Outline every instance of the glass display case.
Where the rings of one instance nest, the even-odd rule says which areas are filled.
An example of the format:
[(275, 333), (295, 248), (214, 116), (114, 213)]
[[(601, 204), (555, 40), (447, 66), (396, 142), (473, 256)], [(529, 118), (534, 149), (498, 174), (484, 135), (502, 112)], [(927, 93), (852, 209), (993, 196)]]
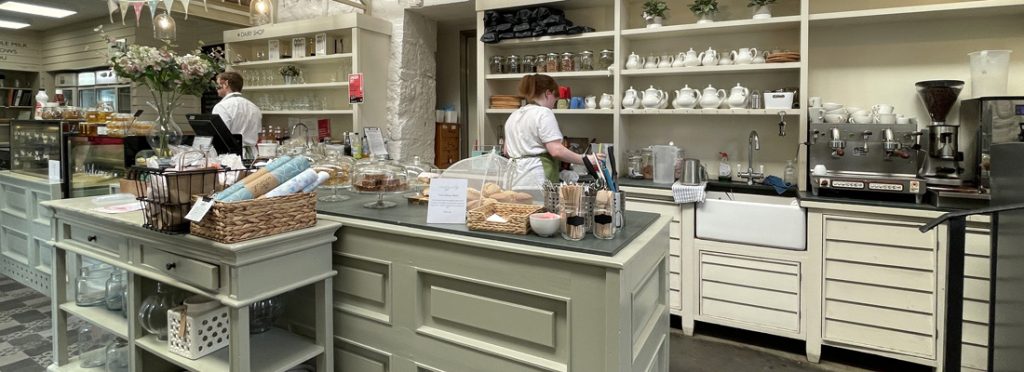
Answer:
[(49, 160), (61, 160), (61, 154), (62, 130), (60, 121), (32, 121), (14, 120), (9, 124), (10, 154), (10, 160), (11, 170), (17, 173), (29, 175), (44, 179), (48, 178)]

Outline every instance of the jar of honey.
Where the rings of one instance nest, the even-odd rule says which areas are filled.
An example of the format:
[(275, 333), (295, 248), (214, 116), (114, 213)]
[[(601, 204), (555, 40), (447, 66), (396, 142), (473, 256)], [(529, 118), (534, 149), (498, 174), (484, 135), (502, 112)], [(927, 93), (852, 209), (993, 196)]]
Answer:
[(85, 119), (87, 123), (95, 123), (100, 121), (99, 118), (99, 109), (96, 107), (91, 107), (87, 109), (86, 110)]

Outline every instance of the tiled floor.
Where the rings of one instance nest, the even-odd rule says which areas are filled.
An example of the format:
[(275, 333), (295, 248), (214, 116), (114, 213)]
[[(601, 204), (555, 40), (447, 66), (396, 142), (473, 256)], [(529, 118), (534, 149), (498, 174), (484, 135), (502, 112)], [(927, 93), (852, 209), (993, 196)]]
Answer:
[[(699, 324), (697, 337), (687, 337), (678, 330), (673, 328), (670, 342), (671, 354), (670, 368), (672, 372), (766, 371), (781, 372), (820, 371), (864, 371), (868, 370), (891, 371), (905, 371), (928, 370), (917, 366), (860, 354), (850, 354), (835, 350), (828, 350), (831, 360), (838, 360), (845, 364), (828, 361), (817, 364), (808, 363), (803, 355), (803, 342), (796, 341), (723, 327)], [(0, 274), (0, 372), (33, 372), (44, 371), (51, 361), (50, 306), (47, 297)], [(68, 323), (73, 329), (80, 321), (72, 319)], [(75, 348), (73, 344), (69, 347), (72, 353)]]

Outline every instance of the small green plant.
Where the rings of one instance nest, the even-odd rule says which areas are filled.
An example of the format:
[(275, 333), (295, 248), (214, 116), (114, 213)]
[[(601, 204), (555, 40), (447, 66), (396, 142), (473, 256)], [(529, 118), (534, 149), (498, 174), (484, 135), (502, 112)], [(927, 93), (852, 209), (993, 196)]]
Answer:
[(666, 3), (664, 1), (656, 0), (647, 0), (643, 5), (642, 11), (643, 11), (645, 17), (665, 17), (665, 12), (669, 10)]
[(282, 76), (291, 77), (298, 76), (302, 73), (301, 72), (296, 66), (292, 65), (287, 65), (280, 68), (279, 72)]
[(694, 3), (689, 6), (689, 10), (699, 17), (715, 15), (719, 10), (719, 8), (717, 0), (695, 0)]
[(757, 7), (769, 5), (773, 4), (776, 0), (749, 0), (747, 7)]

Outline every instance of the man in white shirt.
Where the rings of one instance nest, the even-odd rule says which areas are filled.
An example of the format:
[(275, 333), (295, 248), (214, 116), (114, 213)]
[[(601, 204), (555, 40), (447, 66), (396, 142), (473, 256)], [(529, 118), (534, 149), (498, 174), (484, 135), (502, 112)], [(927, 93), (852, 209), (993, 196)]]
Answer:
[(243, 79), (241, 75), (235, 72), (222, 72), (216, 77), (217, 93), (223, 99), (213, 107), (212, 113), (219, 115), (231, 133), (242, 135), (244, 145), (255, 145), (258, 141), (258, 137), (261, 127), (262, 113), (258, 106), (242, 96)]

